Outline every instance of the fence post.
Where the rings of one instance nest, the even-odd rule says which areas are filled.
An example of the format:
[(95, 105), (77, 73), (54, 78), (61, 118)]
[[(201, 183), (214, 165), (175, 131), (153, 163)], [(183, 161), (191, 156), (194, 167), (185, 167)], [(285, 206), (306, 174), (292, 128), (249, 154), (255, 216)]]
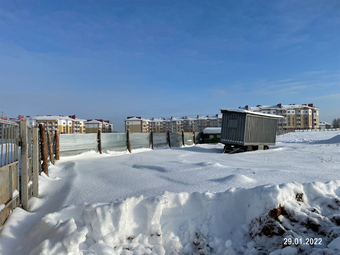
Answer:
[[(16, 177), (16, 185), (15, 185), (19, 193), (20, 187), (19, 188), (20, 184), (19, 168), (19, 140), (20, 142), (19, 126), (17, 126), (16, 129), (15, 133), (16, 139), (16, 143), (15, 141), (16, 146), (15, 151), (15, 161), (18, 161), (17, 165), (16, 166), (16, 173), (15, 171)], [(18, 196), (15, 203), (15, 207), (18, 207), (20, 204), (20, 196)]]
[(45, 124), (39, 124), (40, 141), (41, 147), (41, 155), (43, 163), (42, 166), (42, 170), (48, 177), (48, 165), (47, 156), (46, 139), (45, 128)]
[(196, 146), (196, 137), (195, 133), (194, 124), (192, 124), (193, 137), (193, 141)]
[(151, 148), (154, 149), (153, 138), (153, 132), (152, 130), (150, 136), (151, 144)]
[(182, 145), (185, 146), (184, 133), (183, 129), (182, 132)]
[(27, 136), (28, 138), (27, 129), (27, 120), (22, 120), (20, 124), (21, 126), (20, 130), (21, 142), (21, 196), (22, 206), (24, 210), (28, 210), (28, 178), (29, 180), (28, 173), (28, 165), (27, 144)]
[(97, 137), (98, 147), (98, 151), (101, 155), (102, 154), (101, 139), (101, 131), (102, 130), (98, 129)]
[(171, 146), (170, 133), (168, 129), (167, 134), (168, 145), (171, 149)]
[(4, 138), (4, 134), (5, 124), (1, 124), (0, 122), (1, 128), (1, 147), (2, 145), (1, 151), (2, 149), (1, 153), (0, 166), (0, 168), (3, 164), (3, 153), (4, 149), (3, 144), (4, 144), (3, 142)]
[(59, 130), (56, 130), (55, 133), (55, 160), (59, 160), (60, 159), (59, 154), (60, 149), (59, 148), (60, 134)]
[(51, 135), (50, 131), (47, 132), (48, 141), (48, 145), (50, 160), (53, 165), (54, 165), (54, 159), (53, 146), (52, 142)]
[(39, 146), (38, 129), (39, 128), (36, 127), (32, 128), (33, 134), (33, 196), (35, 197), (39, 197), (38, 188), (38, 183), (39, 167), (38, 163), (39, 159)]
[(127, 142), (127, 148), (130, 153), (131, 153), (130, 137), (130, 131), (131, 130), (127, 129), (127, 139), (126, 144)]

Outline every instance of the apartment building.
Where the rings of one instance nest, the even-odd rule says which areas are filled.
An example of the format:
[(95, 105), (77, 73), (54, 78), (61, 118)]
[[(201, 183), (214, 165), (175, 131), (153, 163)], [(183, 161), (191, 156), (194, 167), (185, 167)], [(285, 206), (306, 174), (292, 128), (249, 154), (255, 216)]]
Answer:
[(85, 124), (86, 120), (84, 119), (78, 119), (75, 115), (71, 116), (65, 116), (61, 115), (57, 116), (48, 115), (42, 116), (44, 115), (32, 116), (27, 116), (25, 117), (21, 115), (20, 115), (16, 118), (12, 118), (9, 120), (20, 123), (20, 120), (27, 120), (27, 125), (30, 126), (39, 126), (39, 124), (45, 124), (45, 130), (50, 132), (52, 133), (58, 130), (62, 134), (81, 134), (85, 133)]
[(149, 133), (150, 131), (150, 121), (151, 120), (142, 118), (140, 117), (133, 116), (129, 117), (126, 117), (128, 118), (124, 120), (125, 122), (125, 133), (129, 129), (131, 133)]
[(152, 118), (149, 122), (150, 132), (158, 133), (162, 133), (166, 132), (165, 121), (167, 119), (163, 118)]
[(109, 120), (97, 119), (93, 119), (95, 120), (90, 119), (85, 123), (86, 129), (86, 133), (97, 133), (98, 131), (98, 129), (100, 129), (102, 133), (112, 133), (113, 131), (113, 125)]
[(182, 116), (182, 121), (183, 131), (186, 132), (190, 132), (197, 131), (198, 133), (197, 118), (190, 117), (186, 116), (184, 116), (183, 118)]
[(130, 128), (130, 132), (138, 132), (149, 133), (147, 132), (163, 133), (169, 131), (174, 133), (179, 132), (193, 132), (191, 131), (201, 132), (207, 127), (222, 127), (222, 114), (217, 114), (213, 116), (208, 115), (204, 116), (197, 115), (196, 117), (191, 117), (185, 116), (180, 118), (176, 117), (164, 118), (165, 117), (160, 118), (144, 119), (140, 117), (128, 117), (125, 121), (125, 131)]
[(312, 104), (303, 104), (299, 105), (294, 104), (284, 105), (280, 104), (270, 106), (266, 106), (258, 105), (254, 107), (245, 106), (244, 108), (240, 107), (239, 108), (257, 112), (276, 115), (280, 115), (284, 117), (278, 120), (278, 127), (277, 132), (287, 132), (296, 130), (313, 129), (319, 129), (319, 109)]

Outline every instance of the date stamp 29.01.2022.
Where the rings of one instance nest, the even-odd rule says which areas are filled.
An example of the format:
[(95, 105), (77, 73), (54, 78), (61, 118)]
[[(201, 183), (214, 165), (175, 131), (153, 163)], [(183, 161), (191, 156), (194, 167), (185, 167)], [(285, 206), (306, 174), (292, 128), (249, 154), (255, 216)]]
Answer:
[(283, 245), (289, 246), (293, 245), (297, 246), (300, 245), (316, 245), (314, 246), (318, 245), (322, 245), (322, 238), (284, 238), (283, 243)]

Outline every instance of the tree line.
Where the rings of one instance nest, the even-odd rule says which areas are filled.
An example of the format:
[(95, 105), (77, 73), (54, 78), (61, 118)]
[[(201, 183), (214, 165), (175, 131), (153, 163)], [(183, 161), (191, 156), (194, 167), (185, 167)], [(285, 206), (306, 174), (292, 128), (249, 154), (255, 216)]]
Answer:
[(337, 118), (333, 119), (332, 124), (333, 128), (340, 128), (340, 118), (335, 119)]

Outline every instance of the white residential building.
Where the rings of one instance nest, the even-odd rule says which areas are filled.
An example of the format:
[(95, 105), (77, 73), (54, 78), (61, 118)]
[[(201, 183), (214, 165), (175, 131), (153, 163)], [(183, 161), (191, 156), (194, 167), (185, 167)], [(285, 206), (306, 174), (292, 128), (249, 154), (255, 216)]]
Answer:
[(258, 112), (269, 114), (280, 115), (284, 117), (278, 120), (278, 127), (277, 131), (282, 133), (289, 131), (309, 129), (319, 129), (319, 109), (312, 104), (294, 104), (284, 105), (280, 104), (268, 106), (257, 105), (256, 107), (249, 107), (248, 105), (244, 107), (239, 107), (239, 108), (248, 110)]

